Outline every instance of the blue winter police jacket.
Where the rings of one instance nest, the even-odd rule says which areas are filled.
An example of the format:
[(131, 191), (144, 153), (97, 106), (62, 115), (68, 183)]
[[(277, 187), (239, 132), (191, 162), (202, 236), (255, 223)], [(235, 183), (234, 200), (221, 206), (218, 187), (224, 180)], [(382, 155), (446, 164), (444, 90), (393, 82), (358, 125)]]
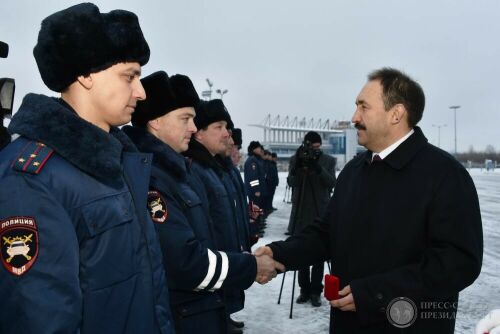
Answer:
[(0, 333), (174, 333), (173, 329), (161, 253), (153, 225), (145, 209), (151, 165), (150, 155), (139, 153), (125, 135), (118, 128), (107, 133), (78, 117), (72, 109), (61, 100), (28, 93), (12, 121), (8, 130), (21, 136), (0, 152), (0, 255), (3, 265), (0, 271)]
[(226, 252), (217, 250), (214, 237), (213, 224), (209, 214), (209, 204), (203, 184), (195, 175), (191, 173), (185, 158), (170, 147), (142, 128), (126, 126), (124, 130), (142, 152), (153, 153), (153, 165), (148, 200), (148, 208), (159, 236), (166, 266), (169, 270), (167, 275), (171, 301), (177, 332), (182, 333), (223, 333), (226, 329), (226, 319), (224, 305), (220, 289), (225, 291), (232, 288), (245, 289), (252, 285), (256, 275), (256, 261), (252, 255), (235, 252)]

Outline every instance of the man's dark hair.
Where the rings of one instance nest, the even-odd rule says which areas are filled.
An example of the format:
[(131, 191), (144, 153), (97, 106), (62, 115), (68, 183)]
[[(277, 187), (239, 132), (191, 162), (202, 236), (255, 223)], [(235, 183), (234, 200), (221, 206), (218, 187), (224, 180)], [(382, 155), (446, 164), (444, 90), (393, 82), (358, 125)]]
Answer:
[(419, 84), (404, 73), (398, 70), (391, 68), (382, 68), (373, 72), (368, 75), (368, 81), (380, 81), (383, 89), (383, 93), (382, 97), (384, 104), (385, 110), (388, 110), (398, 103), (400, 103), (404, 105), (408, 113), (408, 125), (412, 128), (421, 120), (425, 104), (425, 96), (423, 90)]

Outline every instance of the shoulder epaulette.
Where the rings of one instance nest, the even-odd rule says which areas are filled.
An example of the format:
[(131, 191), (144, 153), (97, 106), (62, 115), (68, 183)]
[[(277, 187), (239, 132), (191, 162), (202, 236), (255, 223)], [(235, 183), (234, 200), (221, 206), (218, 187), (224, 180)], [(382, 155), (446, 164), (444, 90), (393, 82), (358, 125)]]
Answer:
[(45, 164), (51, 156), (53, 154), (54, 150), (42, 143), (34, 141), (30, 141), (23, 149), (22, 151), (13, 163), (12, 168), (16, 170), (33, 174), (39, 174)]

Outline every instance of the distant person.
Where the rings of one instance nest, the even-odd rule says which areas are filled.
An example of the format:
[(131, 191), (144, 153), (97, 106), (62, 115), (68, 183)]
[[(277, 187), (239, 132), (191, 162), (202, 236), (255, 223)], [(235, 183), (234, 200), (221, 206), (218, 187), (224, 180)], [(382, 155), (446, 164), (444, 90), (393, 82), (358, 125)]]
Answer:
[(161, 252), (153, 224), (145, 206), (151, 166), (151, 155), (141, 153), (118, 127), (129, 122), (138, 102), (147, 98), (140, 80), (141, 67), (149, 61), (150, 51), (135, 14), (121, 9), (102, 14), (94, 4), (82, 3), (52, 14), (42, 21), (34, 54), (42, 79), (48, 88), (61, 94), (59, 98), (36, 94), (27, 94), (9, 126), (9, 131), (20, 136), (0, 152), (0, 255), (3, 264), (0, 271), (0, 333), (174, 333)]
[(270, 199), (271, 204), (271, 209), (274, 211), (278, 209), (273, 206), (273, 203), (276, 189), (279, 184), (279, 176), (277, 162), (278, 164), (278, 158), (277, 153), (273, 152), (271, 154), (271, 159), (272, 163), (271, 168), (271, 177), (274, 182), (272, 182), (272, 188), (270, 189), (271, 195), (270, 194), (271, 200)]
[(245, 185), (249, 201), (254, 203), (259, 206), (263, 210), (265, 210), (265, 206), (264, 199), (267, 195), (268, 189), (267, 189), (265, 169), (263, 160), (264, 150), (262, 145), (257, 141), (251, 141), (248, 147), (248, 156), (244, 165), (244, 177)]
[(477, 193), (470, 175), (454, 157), (428, 143), (417, 123), (422, 117), (425, 101), (424, 93), (419, 84), (398, 70), (385, 68), (372, 72), (356, 100), (356, 109), (352, 121), (357, 129), (358, 143), (369, 150), (348, 162), (340, 174), (331, 200), (322, 218), (285, 242), (276, 242), (260, 249), (255, 253), (271, 255), (291, 270), (298, 269), (306, 265), (330, 259), (332, 263), (332, 273), (340, 278), (340, 299), (331, 301), (330, 331), (336, 333), (403, 333), (450, 334), (454, 332), (459, 292), (474, 282), (481, 270), (483, 249), (481, 217)]
[[(329, 201), (331, 192), (336, 182), (335, 170), (336, 162), (335, 158), (321, 151), (322, 139), (318, 132), (310, 131), (305, 136), (302, 144), (290, 160), (287, 182), (292, 189), (292, 207), (288, 229), (291, 234), (296, 235), (312, 224), (316, 218), (322, 215)], [(312, 265), (311, 271), (308, 265), (300, 268), (298, 272), (298, 281), (300, 288), (300, 293), (295, 302), (301, 304), (310, 301), (313, 306), (317, 307), (321, 305), (320, 296), (323, 290), (324, 260)]]

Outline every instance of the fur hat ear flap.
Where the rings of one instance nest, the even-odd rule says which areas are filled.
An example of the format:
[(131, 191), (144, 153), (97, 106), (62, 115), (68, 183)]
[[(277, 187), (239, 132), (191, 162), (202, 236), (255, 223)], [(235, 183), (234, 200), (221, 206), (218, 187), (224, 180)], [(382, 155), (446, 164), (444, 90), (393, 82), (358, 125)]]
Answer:
[(98, 72), (120, 62), (137, 62), (143, 65), (148, 62), (150, 54), (149, 47), (142, 33), (137, 17), (134, 13), (122, 10), (117, 10), (104, 14), (100, 13), (98, 7), (90, 3), (82, 3), (57, 12), (49, 16), (42, 21), (37, 43), (33, 51), (43, 82), (53, 91), (60, 92), (76, 80), (77, 76)]

